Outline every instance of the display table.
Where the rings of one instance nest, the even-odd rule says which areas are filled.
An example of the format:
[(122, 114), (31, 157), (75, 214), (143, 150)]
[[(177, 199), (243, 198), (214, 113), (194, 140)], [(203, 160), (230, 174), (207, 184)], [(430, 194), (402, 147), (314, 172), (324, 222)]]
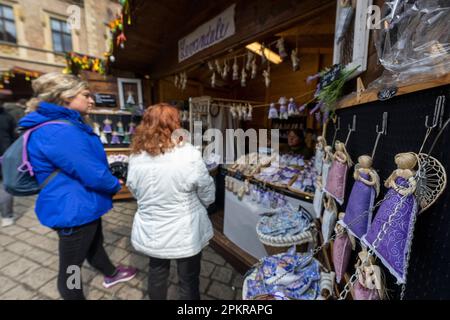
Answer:
[[(225, 190), (224, 229), (224, 235), (231, 241), (243, 250), (255, 258), (259, 259), (268, 255), (263, 245), (259, 240), (256, 233), (256, 226), (260, 218), (261, 213), (272, 211), (274, 209), (269, 209), (261, 204), (252, 201), (250, 196), (246, 195), (241, 200), (232, 192)], [(295, 208), (298, 208), (300, 205), (310, 212), (313, 212), (313, 203), (300, 200), (292, 197), (286, 196), (286, 200)], [(233, 178), (234, 183), (243, 183), (243, 182)]]

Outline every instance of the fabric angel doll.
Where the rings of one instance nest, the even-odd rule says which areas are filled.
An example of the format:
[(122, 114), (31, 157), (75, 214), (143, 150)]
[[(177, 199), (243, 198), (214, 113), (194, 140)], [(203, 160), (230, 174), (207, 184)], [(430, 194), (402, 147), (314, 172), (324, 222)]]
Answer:
[(323, 158), (325, 153), (324, 147), (325, 149), (326, 143), (325, 139), (323, 136), (319, 136), (317, 139), (314, 161), (314, 167), (318, 175), (321, 175), (322, 171), (323, 162)]
[(327, 182), (324, 188), (325, 192), (332, 196), (341, 206), (344, 201), (346, 181), (347, 179), (347, 171), (353, 164), (349, 155), (345, 147), (345, 144), (339, 141), (336, 141), (335, 146), (335, 152), (333, 156), (333, 161), (327, 178)]
[(124, 131), (123, 125), (121, 121), (119, 121), (119, 123), (118, 121), (116, 125), (117, 127), (117, 135), (120, 136), (124, 136), (125, 132)]
[(293, 98), (291, 98), (289, 99), (288, 110), (288, 116), (292, 116), (297, 115), (299, 114), (296, 103), (295, 102)]
[(322, 230), (323, 242), (325, 243), (329, 241), (332, 236), (336, 224), (337, 218), (337, 207), (335, 202), (333, 198), (327, 195), (325, 197), (324, 209), (325, 208), (322, 221)]
[(275, 119), (279, 118), (278, 111), (276, 107), (275, 103), (271, 103), (270, 106), (268, 117), (270, 119)]
[(94, 122), (93, 125), (93, 131), (96, 135), (100, 136), (100, 124), (96, 122)]
[[(388, 191), (378, 210), (376, 215), (367, 233), (362, 239), (365, 244), (373, 250), (383, 263), (396, 278), (398, 284), (404, 284), (406, 281), (406, 276), (408, 261), (408, 257), (412, 241), (415, 219), (418, 212), (418, 206), (415, 194), (417, 183), (415, 176), (415, 168), (418, 162), (417, 155), (413, 153), (400, 153), (395, 156), (395, 161), (397, 168), (384, 183)], [(376, 239), (381, 237), (381, 241)]]
[(103, 132), (103, 133), (107, 134), (105, 133), (112, 133), (112, 121), (108, 118), (107, 118), (102, 122), (104, 123)]
[(373, 256), (368, 257), (368, 253), (366, 249), (363, 249), (358, 255), (359, 258), (357, 263), (355, 266), (356, 271), (357, 279), (353, 287), (354, 297), (355, 300), (382, 300), (386, 297), (384, 281), (383, 280), (382, 272), (379, 266), (376, 265)]
[(136, 128), (136, 124), (134, 122), (130, 122), (129, 125), (129, 129), (128, 134), (131, 135), (135, 134)]
[(129, 144), (131, 143), (130, 139), (130, 135), (127, 131), (124, 136), (124, 138), (122, 142), (124, 144)]
[(118, 132), (117, 131), (113, 131), (112, 133), (111, 144), (120, 144), (120, 140), (118, 134)]
[(286, 102), (287, 104), (287, 99), (285, 97), (281, 97), (279, 100), (280, 108), (280, 113), (279, 111), (280, 117), (280, 119), (288, 119), (288, 114), (287, 107)]
[(109, 144), (107, 137), (105, 133), (105, 132), (102, 131), (100, 134), (100, 139), (103, 144)]
[(336, 238), (333, 245), (332, 256), (333, 263), (336, 274), (336, 279), (337, 283), (340, 283), (347, 269), (348, 265), (350, 261), (351, 253), (353, 246), (351, 239), (344, 228), (341, 223), (345, 217), (345, 213), (339, 213), (339, 222), (335, 225)]
[(345, 217), (342, 224), (347, 228), (350, 233), (359, 239), (366, 234), (372, 220), (372, 213), (375, 200), (380, 191), (380, 180), (378, 174), (372, 167), (373, 159), (367, 155), (363, 155), (358, 158), (358, 164), (356, 164), (354, 174), (353, 176), (355, 181), (347, 204)]

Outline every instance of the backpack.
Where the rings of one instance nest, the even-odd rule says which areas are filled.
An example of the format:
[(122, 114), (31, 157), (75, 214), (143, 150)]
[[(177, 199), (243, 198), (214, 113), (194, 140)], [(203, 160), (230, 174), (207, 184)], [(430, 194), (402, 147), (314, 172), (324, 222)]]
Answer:
[(29, 129), (14, 142), (5, 152), (1, 159), (4, 189), (13, 196), (27, 196), (37, 194), (57, 175), (60, 169), (56, 170), (49, 175), (42, 184), (39, 185), (34, 174), (31, 164), (28, 160), (27, 146), (31, 133), (40, 128), (47, 125), (56, 123), (60, 124), (73, 125), (67, 120), (57, 120), (45, 122)]

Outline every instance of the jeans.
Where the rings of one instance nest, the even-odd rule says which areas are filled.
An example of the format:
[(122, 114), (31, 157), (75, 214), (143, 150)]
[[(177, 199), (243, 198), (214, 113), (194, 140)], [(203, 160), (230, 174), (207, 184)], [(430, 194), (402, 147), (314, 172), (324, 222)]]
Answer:
[[(199, 285), (199, 281), (201, 261), (201, 252), (198, 254), (189, 258), (176, 259), (178, 272), (179, 284), (179, 300), (200, 300)], [(150, 264), (148, 282), (148, 286), (149, 296), (151, 300), (167, 300), (168, 283), (168, 279), (170, 271), (170, 259), (162, 259), (150, 257)]]
[[(106, 276), (112, 276), (116, 272), (116, 268), (111, 262), (103, 246), (103, 238), (101, 218), (88, 224), (77, 227), (69, 228), (55, 229), (59, 236), (59, 263), (58, 286), (58, 290), (64, 300), (84, 300), (83, 287), (81, 279), (81, 266), (86, 259), (92, 266), (101, 272)], [(79, 271), (78, 286), (74, 275), (74, 268)]]
[(13, 216), (13, 196), (6, 192), (3, 185), (3, 183), (0, 179), (0, 185), (1, 183), (0, 190), (0, 205), (1, 217), (4, 218), (12, 218)]

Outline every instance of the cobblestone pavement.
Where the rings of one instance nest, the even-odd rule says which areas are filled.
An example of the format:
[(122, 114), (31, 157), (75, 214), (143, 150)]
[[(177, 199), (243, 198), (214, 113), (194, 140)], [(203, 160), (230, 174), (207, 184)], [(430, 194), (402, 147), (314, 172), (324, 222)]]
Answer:
[[(54, 231), (41, 225), (37, 219), (34, 210), (35, 197), (15, 198), (14, 210), (18, 218), (15, 225), (0, 229), (0, 300), (11, 299), (28, 299), (39, 300), (60, 299), (56, 286), (56, 280), (58, 268), (58, 237)], [(117, 264), (131, 265), (139, 269), (138, 275), (131, 281), (119, 284), (109, 289), (103, 288), (102, 284), (103, 276), (86, 263), (82, 270), (82, 279), (87, 299), (129, 300), (148, 299), (147, 290), (148, 257), (138, 253), (132, 248), (130, 241), (131, 227), (136, 207), (134, 200), (127, 202), (115, 202), (112, 210), (103, 217), (103, 230), (105, 238), (105, 247), (112, 261)], [(208, 246), (203, 252), (200, 281), (201, 299), (241, 299), (243, 276), (236, 271), (219, 255)], [(177, 299), (177, 283), (176, 264), (172, 263), (169, 280), (168, 299)]]

